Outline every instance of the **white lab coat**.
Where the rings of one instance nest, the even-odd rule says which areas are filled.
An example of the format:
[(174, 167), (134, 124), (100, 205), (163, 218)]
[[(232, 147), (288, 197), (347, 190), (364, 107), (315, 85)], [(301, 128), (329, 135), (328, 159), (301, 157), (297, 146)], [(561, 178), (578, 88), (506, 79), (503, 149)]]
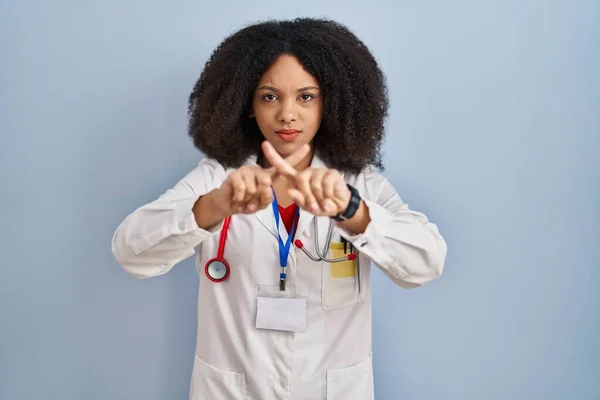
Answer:
[[(174, 265), (196, 253), (196, 266), (199, 274), (198, 331), (190, 393), (190, 400), (365, 400), (374, 399), (371, 344), (371, 261), (397, 284), (405, 288), (418, 287), (440, 276), (446, 256), (446, 244), (437, 229), (423, 214), (409, 210), (388, 181), (372, 167), (357, 175), (344, 173), (345, 181), (358, 189), (368, 208), (371, 221), (364, 233), (354, 236), (335, 225), (334, 242), (344, 236), (358, 249), (360, 265), (360, 294), (355, 276), (335, 277), (328, 262), (313, 262), (299, 249), (292, 246), (287, 265), (287, 289), (307, 298), (308, 307), (307, 328), (305, 332), (288, 332), (256, 328), (257, 295), (279, 292), (279, 251), (273, 211), (270, 206), (251, 215), (234, 215), (231, 221), (224, 255), (231, 267), (231, 274), (225, 282), (215, 284), (205, 277), (205, 263), (217, 254), (221, 223), (207, 231), (198, 227), (191, 209), (198, 197), (220, 186), (230, 172), (213, 160), (204, 158), (197, 167), (159, 198), (135, 210), (118, 227), (113, 237), (112, 250), (119, 263), (134, 277), (147, 278), (167, 273)], [(314, 216), (302, 209), (296, 235), (315, 256), (313, 219), (317, 218), (321, 248), (325, 245), (329, 218)], [(282, 222), (279, 231), (284, 243), (288, 235)], [(323, 166), (323, 162), (315, 155), (311, 166)], [(252, 165), (256, 158), (251, 156), (245, 164)]]

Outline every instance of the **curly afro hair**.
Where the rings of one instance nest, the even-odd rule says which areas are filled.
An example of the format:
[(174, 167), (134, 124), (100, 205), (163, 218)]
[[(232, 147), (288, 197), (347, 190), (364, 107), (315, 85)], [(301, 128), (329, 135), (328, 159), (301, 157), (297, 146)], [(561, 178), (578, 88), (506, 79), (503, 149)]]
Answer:
[(384, 123), (389, 107), (385, 78), (375, 59), (366, 46), (345, 26), (334, 21), (321, 19), (302, 18), (288, 21), (268, 21), (248, 26), (226, 38), (213, 52), (189, 98), (189, 133), (196, 147), (207, 156), (216, 160), (226, 167), (238, 167), (250, 156), (260, 151), (260, 144), (264, 139), (255, 120), (250, 117), (253, 94), (263, 73), (283, 54), (294, 56), (319, 83), (323, 93), (323, 119), (314, 140), (315, 150), (327, 165), (341, 171), (357, 173), (367, 166), (372, 165), (383, 170), (381, 148), (384, 136)]

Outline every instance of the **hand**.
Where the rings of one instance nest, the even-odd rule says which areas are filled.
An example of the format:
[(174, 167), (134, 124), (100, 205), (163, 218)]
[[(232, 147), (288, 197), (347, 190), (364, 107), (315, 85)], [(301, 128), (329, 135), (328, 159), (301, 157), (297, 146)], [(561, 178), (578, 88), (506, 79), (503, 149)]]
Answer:
[(302, 147), (282, 161), (287, 165), (281, 168), (274, 168), (264, 169), (257, 165), (249, 166), (244, 166), (234, 171), (228, 176), (219, 189), (214, 192), (212, 198), (214, 207), (221, 216), (228, 216), (239, 213), (250, 214), (265, 208), (270, 205), (273, 200), (273, 195), (271, 187), (272, 181), (278, 174), (283, 172), (287, 174), (291, 171), (295, 171), (293, 167), (308, 155), (311, 148), (307, 145)]
[(291, 156), (284, 160), (276, 151), (268, 141), (262, 143), (263, 154), (275, 170), (279, 173), (287, 176), (293, 180), (295, 187), (289, 190), (289, 194), (294, 200), (299, 207), (310, 212), (314, 215), (321, 216), (334, 216), (346, 210), (350, 201), (351, 193), (341, 175), (337, 170), (324, 168), (308, 168), (302, 171), (297, 171), (294, 167), (288, 160)]

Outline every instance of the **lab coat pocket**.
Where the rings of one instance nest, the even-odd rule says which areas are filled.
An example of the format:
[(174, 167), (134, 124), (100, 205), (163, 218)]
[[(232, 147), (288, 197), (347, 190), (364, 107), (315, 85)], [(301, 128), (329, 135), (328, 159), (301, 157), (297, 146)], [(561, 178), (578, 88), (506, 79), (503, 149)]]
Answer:
[[(325, 309), (332, 309), (359, 301), (358, 278), (357, 261), (348, 260), (336, 263), (322, 262), (322, 304)], [(341, 243), (331, 243), (329, 254), (329, 258), (339, 258), (343, 257), (348, 253), (344, 253), (343, 248), (340, 248)]]
[(327, 400), (374, 400), (372, 364), (372, 357), (370, 354), (367, 359), (349, 367), (336, 369), (327, 370), (326, 386)]
[(192, 383), (190, 393), (190, 400), (208, 400), (221, 399), (242, 400), (246, 400), (246, 379), (245, 374), (235, 372), (220, 370), (208, 364), (197, 356), (195, 358)]

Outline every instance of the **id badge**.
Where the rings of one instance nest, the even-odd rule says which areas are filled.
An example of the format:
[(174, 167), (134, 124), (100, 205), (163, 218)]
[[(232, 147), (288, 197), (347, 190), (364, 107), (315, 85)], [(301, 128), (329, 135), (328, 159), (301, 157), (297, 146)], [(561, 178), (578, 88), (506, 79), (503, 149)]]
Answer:
[(306, 291), (298, 290), (294, 288), (289, 288), (285, 291), (280, 291), (278, 286), (270, 287), (258, 287), (257, 301), (256, 328), (261, 329), (294, 332), (306, 332), (307, 326), (308, 300), (307, 301)]

